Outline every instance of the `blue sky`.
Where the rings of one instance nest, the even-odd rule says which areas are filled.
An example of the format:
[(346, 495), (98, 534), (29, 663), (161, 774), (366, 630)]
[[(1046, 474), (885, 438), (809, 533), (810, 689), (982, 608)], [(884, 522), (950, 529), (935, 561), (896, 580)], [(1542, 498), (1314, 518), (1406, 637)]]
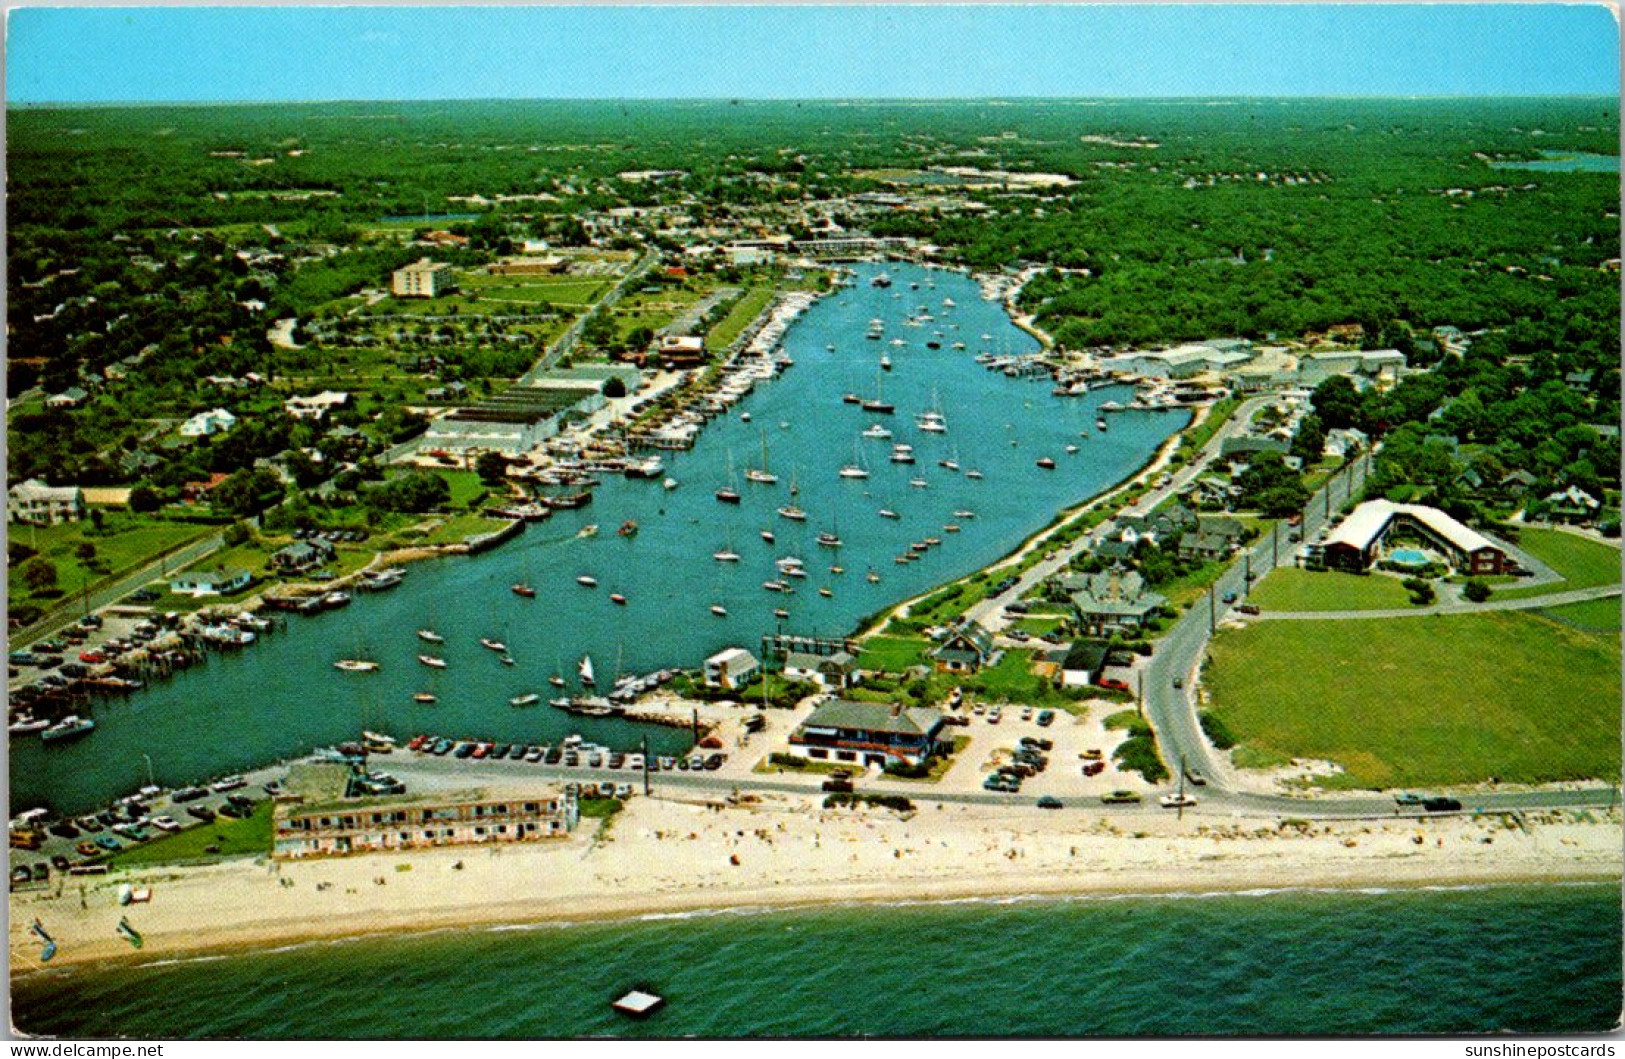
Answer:
[(21, 9), (8, 22), (7, 91), (11, 102), (93, 102), (486, 98), (859, 97), (1618, 94), (1618, 30), (1610, 12), (1598, 6), (1519, 4), (1419, 6), (994, 6), (398, 8), (376, 7)]

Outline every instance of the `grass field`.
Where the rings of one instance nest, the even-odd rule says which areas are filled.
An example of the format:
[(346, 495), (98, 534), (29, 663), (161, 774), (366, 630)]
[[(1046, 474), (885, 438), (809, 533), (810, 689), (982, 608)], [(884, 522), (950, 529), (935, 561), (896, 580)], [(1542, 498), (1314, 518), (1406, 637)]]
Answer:
[(863, 650), (856, 662), (860, 668), (896, 673), (923, 662), (928, 643), (922, 638), (879, 635), (863, 641)]
[(1213, 694), (1213, 711), (1254, 756), (1323, 758), (1339, 762), (1346, 774), (1325, 781), (1328, 786), (1369, 788), (1476, 783), (1498, 776), (1502, 781), (1535, 783), (1588, 778), (1616, 778), (1620, 771), (1620, 645), (1616, 637), (1591, 634), (1528, 614), (1508, 612), (1384, 621), (1267, 622), (1218, 634), (1205, 678)]
[(273, 804), (263, 799), (248, 818), (240, 820), (221, 817), (210, 823), (200, 825), (135, 846), (113, 855), (108, 862), (112, 867), (130, 868), (156, 864), (240, 856), (265, 855), (271, 851)]
[(729, 312), (706, 336), (706, 349), (713, 351), (722, 351), (762, 312), (774, 296), (774, 288), (766, 286), (753, 286), (735, 302)]
[(1535, 586), (1495, 591), (1495, 598), (1512, 599), (1611, 584), (1619, 584), (1621, 580), (1621, 553), (1619, 549), (1573, 534), (1557, 530), (1524, 527), (1520, 534), (1519, 546), (1552, 567), (1566, 580), (1559, 586)]
[(470, 536), (493, 532), (500, 529), (507, 524), (505, 520), (492, 519), (473, 514), (451, 516), (416, 542), (425, 545), (435, 545), (460, 543)]
[(1398, 609), (1409, 606), (1409, 595), (1398, 579), (1377, 574), (1365, 576), (1334, 571), (1315, 572), (1289, 567), (1276, 569), (1264, 577), (1251, 593), (1250, 601), (1262, 608), (1274, 611), (1318, 611)]
[(1622, 627), (1621, 601), (1617, 597), (1569, 604), (1551, 608), (1544, 608), (1536, 612), (1557, 621), (1591, 632), (1603, 632), (1618, 633)]

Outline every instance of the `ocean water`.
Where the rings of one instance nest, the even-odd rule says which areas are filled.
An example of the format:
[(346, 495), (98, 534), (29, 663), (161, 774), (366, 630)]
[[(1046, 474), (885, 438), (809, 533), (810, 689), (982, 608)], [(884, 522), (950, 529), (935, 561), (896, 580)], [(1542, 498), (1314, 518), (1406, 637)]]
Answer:
[[(1164, 440), (1188, 422), (1188, 411), (1115, 413), (1106, 432), (1095, 429), (1100, 403), (1129, 395), (1121, 386), (1070, 399), (1051, 396), (1049, 382), (1010, 379), (973, 362), (977, 351), (1024, 353), (1037, 345), (964, 275), (892, 265), (893, 288), (872, 288), (863, 269), (858, 284), (815, 304), (783, 338), (797, 364), (708, 426), (695, 448), (667, 460), (679, 488), (668, 493), (658, 481), (606, 478), (590, 508), (560, 513), (489, 554), (412, 564), (403, 586), (314, 618), (289, 617), (286, 630), (130, 697), (98, 704), (93, 737), (63, 745), (13, 739), (10, 757), (12, 804), (81, 812), (147, 783), (148, 757), (158, 783), (177, 785), (289, 757), (373, 729), (405, 736), (424, 731), (505, 741), (554, 742), (572, 730), (611, 746), (632, 747), (644, 736), (658, 753), (687, 749), (686, 732), (619, 721), (580, 719), (549, 708), (513, 709), (508, 700), (527, 691), (555, 694), (546, 681), (556, 670), (573, 679), (579, 657), (591, 654), (602, 686), (617, 672), (693, 666), (730, 644), (757, 650), (764, 633), (845, 636), (867, 615), (981, 567), (1007, 553), (1056, 514), (1137, 471)], [(762, 590), (778, 556), (802, 557), (810, 575), (790, 597)], [(433, 672), (416, 663), (423, 625), (443, 633), (448, 670)], [(847, 391), (870, 396), (880, 385), (897, 415), (873, 416), (841, 401)], [(918, 432), (913, 416), (936, 404), (948, 419), (947, 435)], [(943, 539), (921, 562), (897, 566), (894, 557), (927, 535)], [(359, 654), (383, 663), (375, 674), (342, 674), (331, 662)], [(777, 517), (793, 480), (809, 519), (799, 524)], [(504, 640), (520, 664), (507, 668), (476, 642), (483, 636)], [(745, 482), (742, 471), (762, 460), (764, 446), (777, 487)], [(836, 472), (855, 452), (872, 470), (868, 481), (842, 480)], [(889, 463), (892, 440), (912, 443), (919, 457), (914, 466)], [(731, 470), (745, 502), (735, 508), (714, 499)], [(895, 433), (891, 442), (862, 439), (860, 431), (879, 420)], [(938, 467), (939, 460), (955, 457), (964, 468), (983, 471), (980, 482)], [(514, 597), (508, 586), (523, 578), (539, 589), (535, 601)], [(718, 564), (711, 555), (726, 544), (744, 556), (738, 564)], [(814, 541), (825, 530), (837, 531), (845, 546), (832, 552)], [(903, 325), (923, 305), (938, 318), (921, 328)], [(863, 337), (873, 317), (887, 322), (884, 342)], [(628, 518), (642, 527), (633, 539), (614, 532)], [(419, 689), (439, 695), (434, 707), (411, 701)], [(884, 350), (895, 364), (882, 380), (878, 364)], [(596, 591), (575, 584), (581, 573), (598, 578)], [(597, 537), (577, 538), (589, 522), (602, 527)], [(1058, 461), (1055, 471), (1035, 466), (1042, 455)], [(877, 515), (883, 506), (904, 516), (895, 522)], [(613, 591), (629, 597), (625, 608), (609, 602)], [(943, 349), (925, 347), (939, 328)]]
[[(1620, 889), (1612, 884), (1415, 890), (1319, 891), (870, 906), (649, 918), (631, 922), (485, 929), (351, 940), (215, 957), (30, 973), (13, 980), (13, 1021), (23, 1032), (77, 1037), (547, 1037), (593, 1035), (667, 1037), (958, 1035), (989, 1036), (1569, 1033), (1607, 1030), (1621, 1012)], [(633, 1022), (611, 1012), (609, 1001), (634, 984), (653, 988), (669, 1003), (648, 1021)]]
[(1497, 162), (1490, 163), (1491, 168), (1553, 172), (1604, 172), (1619, 173), (1621, 161), (1617, 155), (1604, 155), (1582, 152), (1541, 151), (1542, 159), (1531, 161)]

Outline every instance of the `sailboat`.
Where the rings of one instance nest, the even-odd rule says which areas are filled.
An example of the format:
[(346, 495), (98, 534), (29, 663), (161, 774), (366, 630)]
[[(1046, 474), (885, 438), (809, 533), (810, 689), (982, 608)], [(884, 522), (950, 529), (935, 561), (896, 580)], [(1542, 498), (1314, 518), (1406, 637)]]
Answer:
[(557, 656), (556, 661), (555, 668), (552, 674), (548, 679), (549, 684), (556, 688), (563, 688), (567, 685), (565, 679), (562, 675), (561, 668), (557, 663)]
[(885, 401), (881, 381), (883, 372), (877, 371), (876, 388), (876, 395), (873, 399), (860, 401), (860, 406), (864, 411), (881, 414), (891, 414), (895, 412), (895, 406)]
[(869, 473), (862, 461), (858, 447), (855, 441), (854, 446), (854, 460), (840, 469), (838, 473), (840, 477), (850, 479), (865, 479), (869, 478)]
[(937, 392), (933, 388), (932, 408), (916, 416), (916, 425), (921, 431), (931, 433), (947, 433), (947, 427), (945, 418), (941, 412)]
[(844, 544), (839, 535), (837, 518), (831, 530), (820, 532), (816, 539), (817, 544), (824, 547), (839, 548)]
[(735, 478), (730, 450), (727, 458), (728, 466), (728, 484), (714, 493), (717, 500), (724, 503), (735, 504), (741, 503), (741, 496), (735, 487)]
[(880, 366), (883, 371), (892, 371), (892, 362), (887, 354), (882, 353), (880, 360)]
[(777, 484), (778, 477), (770, 472), (769, 467), (765, 428), (761, 433), (762, 455), (762, 463), (761, 468), (748, 468), (745, 472), (745, 479), (761, 484)]
[[(786, 519), (793, 521), (805, 521), (807, 517), (806, 512), (793, 502), (782, 506), (777, 509), (777, 514)], [(796, 483), (796, 475), (792, 472), (790, 491), (792, 498), (799, 494), (799, 489)], [(772, 538), (770, 531), (764, 531), (763, 535), (771, 544)]]
[(776, 537), (774, 533), (771, 529), (763, 529), (760, 535), (764, 541), (770, 544), (776, 543)]
[(740, 554), (733, 550), (732, 545), (726, 545), (721, 549), (713, 554), (713, 559), (719, 562), (738, 562), (741, 558)]
[(589, 655), (583, 655), (579, 668), (579, 678), (581, 683), (585, 686), (590, 687), (595, 686), (596, 682), (592, 662)]

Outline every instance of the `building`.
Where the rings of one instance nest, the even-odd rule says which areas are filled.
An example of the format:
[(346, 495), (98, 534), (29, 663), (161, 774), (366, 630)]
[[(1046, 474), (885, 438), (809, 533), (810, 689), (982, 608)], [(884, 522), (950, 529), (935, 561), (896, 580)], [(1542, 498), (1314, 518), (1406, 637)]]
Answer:
[(302, 419), (323, 420), (331, 411), (343, 407), (349, 403), (350, 397), (346, 392), (328, 390), (312, 395), (291, 397), (285, 401), (285, 409), (292, 418)]
[(903, 256), (911, 252), (915, 245), (913, 240), (901, 237), (873, 237), (856, 235), (829, 238), (796, 240), (794, 244), (796, 252), (815, 258), (825, 260), (848, 260), (888, 255)]
[(1601, 506), (1599, 500), (1577, 486), (1572, 485), (1563, 490), (1554, 492), (1545, 497), (1545, 502), (1552, 517), (1567, 521), (1585, 521), (1595, 517)]
[(945, 717), (939, 710), (923, 707), (904, 708), (895, 704), (857, 702), (835, 699), (820, 705), (790, 736), (789, 751), (793, 755), (814, 760), (843, 762), (882, 767), (892, 764), (918, 765), (940, 751)]
[(45, 401), (46, 407), (53, 409), (63, 409), (79, 407), (88, 397), (86, 391), (77, 386), (72, 386), (61, 392), (47, 397)]
[(248, 570), (237, 568), (217, 568), (210, 570), (188, 571), (171, 577), (169, 581), (170, 591), (175, 594), (196, 597), (234, 594), (247, 588), (253, 579)]
[(707, 358), (703, 339), (697, 336), (683, 335), (665, 335), (660, 338), (654, 352), (656, 356), (675, 365), (701, 363)]
[(52, 487), (36, 479), (30, 479), (11, 487), (8, 493), (8, 521), (42, 526), (81, 520), (86, 516), (86, 505), (83, 490), (76, 486)]
[(568, 259), (559, 255), (526, 255), (506, 258), (489, 266), (488, 270), (491, 275), (507, 276), (516, 275), (553, 275), (565, 273), (568, 267)]
[(750, 652), (742, 648), (732, 646), (706, 659), (704, 665), (704, 683), (711, 687), (718, 687), (728, 690), (737, 690), (750, 683), (760, 671), (760, 663)]
[(414, 263), (397, 270), (392, 274), (392, 292), (397, 298), (433, 298), (456, 289), (455, 270), (450, 264), (434, 261), (426, 257)]
[(532, 793), (501, 795), (479, 790), (464, 792), (433, 792), (415, 796), (351, 799), (330, 796), (278, 802), (273, 815), (274, 857), (279, 859), (463, 845), (523, 842), (567, 837), (579, 820), (579, 806), (568, 790), (550, 789)]
[(784, 677), (789, 680), (815, 683), (827, 690), (845, 689), (856, 682), (857, 671), (854, 656), (846, 651), (838, 651), (828, 655), (820, 655), (791, 651), (785, 655), (783, 671)]
[(1100, 366), (1106, 369), (1154, 378), (1181, 379), (1216, 371), (1234, 370), (1254, 359), (1250, 344), (1240, 340), (1217, 340), (1210, 343), (1187, 344), (1163, 350), (1137, 351), (1100, 361)]
[(302, 573), (321, 566), (333, 559), (336, 553), (332, 544), (319, 538), (305, 541), (297, 541), (278, 550), (271, 555), (269, 561), (271, 568), (281, 573)]
[(1326, 432), (1323, 450), (1323, 454), (1329, 457), (1342, 459), (1369, 448), (1369, 436), (1356, 428), (1338, 428)]
[(1108, 654), (1107, 642), (1086, 639), (1074, 642), (1066, 652), (1060, 666), (1060, 683), (1067, 687), (1085, 687), (1097, 684), (1100, 676), (1105, 667)]
[(986, 628), (973, 621), (966, 621), (951, 631), (930, 653), (937, 670), (944, 672), (973, 672), (990, 663), (994, 654), (992, 635)]
[(467, 456), (482, 451), (496, 451), (511, 456), (522, 455), (554, 436), (571, 417), (588, 414), (605, 404), (599, 388), (584, 387), (557, 388), (542, 386), (517, 386), (477, 404), (461, 407), (433, 421), (417, 446), (419, 452), (439, 451)]
[(1515, 565), (1500, 546), (1438, 509), (1421, 505), (1400, 504), (1380, 499), (1361, 504), (1329, 534), (1320, 551), (1326, 565), (1353, 570), (1367, 570), (1389, 546), (1390, 537), (1418, 539), (1444, 553), (1458, 571), (1472, 575), (1494, 575), (1509, 570)]
[(1335, 375), (1353, 375), (1371, 378), (1392, 378), (1406, 367), (1406, 356), (1398, 350), (1326, 350), (1313, 352), (1299, 358), (1298, 379), (1302, 384), (1311, 386)]
[(1111, 569), (1077, 577), (1062, 578), (1061, 584), (1071, 590), (1071, 598), (1081, 625), (1093, 635), (1100, 635), (1115, 629), (1138, 630), (1168, 604), (1165, 597), (1150, 590), (1138, 572), (1118, 566)]
[(192, 416), (179, 427), (179, 434), (184, 437), (202, 437), (227, 432), (237, 424), (237, 418), (226, 409), (218, 408)]

